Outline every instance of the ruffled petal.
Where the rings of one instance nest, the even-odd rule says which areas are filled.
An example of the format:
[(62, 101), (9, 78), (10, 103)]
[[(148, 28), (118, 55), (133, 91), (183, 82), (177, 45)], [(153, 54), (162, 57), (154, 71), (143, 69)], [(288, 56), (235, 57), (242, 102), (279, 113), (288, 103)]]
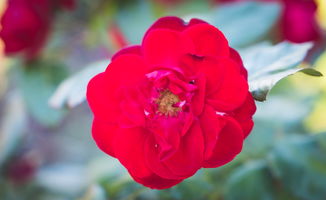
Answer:
[(145, 152), (146, 160), (145, 158), (146, 163), (151, 170), (156, 174), (161, 177), (168, 179), (178, 179), (187, 178), (178, 175), (171, 171), (160, 159), (160, 147), (154, 136), (149, 136), (145, 144)]
[(206, 105), (202, 114), (200, 117), (200, 121), (201, 127), (203, 131), (205, 144), (205, 160), (207, 160), (212, 154), (216, 145), (217, 141), (218, 138), (221, 131), (225, 125), (226, 124), (226, 120), (225, 120), (219, 115), (216, 112), (211, 106), (207, 105)]
[(152, 175), (152, 171), (147, 167), (144, 156), (144, 145), (146, 140), (149, 133), (144, 130), (145, 129), (139, 128), (119, 128), (117, 133), (115, 137), (114, 149), (116, 157), (128, 170), (130, 174), (134, 177), (140, 178), (147, 177)]
[(184, 55), (194, 52), (194, 47), (192, 41), (188, 37), (184, 37), (178, 32), (166, 29), (155, 29), (147, 34), (143, 41), (142, 45), (143, 49), (143, 54), (146, 60), (151, 66), (158, 67), (173, 67), (177, 66), (180, 58)]
[(218, 90), (213, 93), (209, 93), (206, 98), (206, 102), (215, 108), (215, 110), (224, 112), (229, 111), (236, 109), (242, 105), (245, 100), (247, 96), (248, 90), (248, 84), (244, 77), (239, 73), (237, 63), (229, 59), (219, 60), (219, 64), (224, 66), (224, 75), (223, 81)]
[(141, 56), (142, 54), (141, 46), (139, 45), (133, 45), (135, 46), (130, 46), (122, 49), (117, 52), (112, 56), (111, 60), (113, 61), (117, 58), (122, 55), (129, 54), (133, 54)]
[(204, 139), (202, 131), (199, 122), (194, 122), (193, 125), (189, 131), (181, 140), (180, 146), (178, 151), (170, 158), (164, 161), (165, 165), (175, 174), (185, 177), (189, 177), (193, 175), (197, 170), (201, 168), (203, 162), (204, 156)]
[(202, 23), (206, 23), (206, 22), (199, 19), (191, 19), (188, 24), (182, 19), (178, 17), (172, 16), (166, 16), (168, 17), (163, 17), (159, 19), (150, 27), (145, 35), (149, 32), (156, 29), (168, 29), (181, 32), (182, 31), (194, 25)]
[(101, 73), (97, 75), (89, 82), (87, 90), (87, 99), (93, 112), (95, 116), (100, 118), (109, 122), (115, 123), (119, 119), (120, 111), (119, 106), (121, 101), (120, 99), (122, 90), (129, 87), (134, 87), (144, 80), (148, 67), (144, 62), (142, 58), (136, 55), (127, 54), (125, 55), (121, 55), (110, 64), (104, 73)]
[(117, 105), (118, 105), (116, 97), (114, 95), (114, 90), (108, 83), (106, 79), (105, 73), (101, 73), (92, 78), (88, 85), (87, 90), (87, 100), (89, 104), (92, 111), (96, 117), (107, 122), (112, 122), (112, 123), (116, 121), (116, 116), (118, 116), (119, 112)]
[(183, 179), (167, 179), (160, 177), (155, 174), (152, 174), (151, 176), (140, 178), (134, 177), (135, 181), (136, 181), (141, 184), (147, 187), (149, 187), (153, 189), (166, 189), (171, 187), (183, 181)]
[(256, 110), (256, 106), (253, 98), (250, 92), (248, 92), (247, 98), (241, 107), (234, 111), (234, 118), (238, 121), (242, 128), (243, 129), (244, 137), (247, 137), (251, 131), (253, 127), (254, 124), (252, 118)]
[(236, 62), (238, 63), (240, 74), (242, 74), (247, 81), (248, 75), (248, 73), (243, 64), (243, 62), (241, 56), (239, 54), (235, 49), (231, 48), (230, 49), (230, 58)]
[(221, 131), (218, 137), (214, 150), (212, 154), (209, 158), (204, 161), (204, 165), (202, 165), (206, 168), (213, 168), (221, 166), (233, 160), (237, 154), (241, 152), (244, 138), (242, 130), (239, 124), (235, 120), (230, 117), (226, 117), (224, 118), (228, 121), (224, 127)]
[(249, 119), (249, 120), (241, 122), (239, 122), (239, 123), (242, 128), (244, 136), (244, 138), (248, 137), (248, 136), (252, 130), (254, 125), (254, 123), (252, 119)]
[(228, 57), (229, 55), (229, 49), (228, 42), (222, 32), (220, 31), (215, 27), (211, 25), (202, 23), (204, 24), (199, 24), (192, 26), (189, 28), (183, 31), (183, 35), (190, 37), (195, 45), (195, 55), (200, 56), (205, 56), (224, 57)]
[(239, 121), (247, 121), (247, 120), (252, 118), (252, 117), (256, 111), (256, 106), (253, 98), (250, 92), (247, 92), (246, 100), (244, 102), (238, 109), (234, 111), (234, 117)]
[(203, 159), (204, 153), (204, 141), (201, 129), (198, 122), (195, 122), (187, 134), (182, 138), (178, 151), (174, 153), (171, 157), (165, 160), (160, 160), (160, 146), (156, 142), (154, 137), (149, 137), (146, 145), (145, 149), (148, 165), (153, 172), (162, 177), (169, 179), (183, 179), (191, 176), (201, 167)]
[(115, 137), (117, 130), (118, 127), (116, 125), (104, 122), (99, 119), (95, 118), (92, 125), (92, 136), (98, 147), (103, 151), (111, 156), (115, 157), (113, 145), (115, 141)]

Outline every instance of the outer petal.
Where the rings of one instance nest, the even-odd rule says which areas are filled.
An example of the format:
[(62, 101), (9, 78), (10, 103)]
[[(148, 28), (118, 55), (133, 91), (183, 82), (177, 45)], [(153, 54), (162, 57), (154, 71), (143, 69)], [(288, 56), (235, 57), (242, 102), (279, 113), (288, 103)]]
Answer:
[(163, 189), (168, 188), (182, 181), (182, 179), (165, 179), (153, 173), (147, 166), (145, 161), (144, 152), (144, 143), (149, 133), (145, 132), (144, 129), (139, 128), (125, 129), (120, 128), (116, 138), (116, 142), (114, 143), (115, 147), (116, 155), (119, 160), (128, 170), (133, 179), (141, 184), (154, 189)]
[(220, 132), (226, 124), (226, 120), (222, 117), (216, 113), (216, 111), (211, 106), (207, 105), (206, 105), (202, 114), (200, 117), (200, 121), (201, 127), (203, 131), (205, 142), (205, 160), (209, 159), (211, 157), (217, 142)]
[(130, 46), (122, 49), (117, 52), (112, 56), (111, 60), (113, 61), (117, 58), (122, 55), (129, 54), (133, 54), (141, 56), (142, 54), (141, 46), (139, 45), (133, 45), (135, 46)]
[(243, 62), (240, 55), (239, 54), (235, 49), (231, 48), (230, 49), (230, 58), (236, 62), (237, 62), (240, 69), (239, 70), (242, 75), (243, 75), (246, 80), (247, 80), (248, 76), (248, 73), (243, 64)]
[(93, 122), (92, 129), (92, 135), (98, 147), (103, 151), (111, 156), (115, 157), (113, 146), (114, 142), (115, 142), (114, 138), (116, 134), (117, 130), (118, 127), (115, 125), (107, 123), (95, 118)]
[(163, 17), (157, 20), (148, 30), (146, 34), (151, 31), (156, 29), (160, 29), (165, 28), (163, 29), (168, 29), (176, 31), (182, 31), (194, 25), (202, 23), (207, 23), (199, 19), (191, 19), (188, 24), (182, 19), (178, 17), (172, 16), (166, 16), (168, 17)]
[(120, 102), (119, 97), (120, 90), (124, 88), (133, 87), (144, 79), (144, 74), (147, 72), (148, 68), (144, 62), (143, 62), (142, 58), (136, 55), (127, 54), (121, 56), (113, 61), (108, 67), (104, 73), (101, 73), (93, 78), (88, 85), (87, 92), (87, 99), (93, 112), (95, 116), (107, 121), (112, 122), (116, 122), (120, 114), (119, 110), (119, 106)]
[(193, 41), (195, 45), (195, 50), (196, 50), (195, 54), (199, 56), (207, 56), (228, 57), (229, 55), (229, 47), (228, 42), (222, 32), (220, 31), (215, 27), (211, 25), (207, 24), (199, 24), (192, 26), (184, 31), (183, 30), (183, 34), (191, 38)]
[(219, 61), (221, 62), (219, 63), (225, 67), (224, 77), (223, 82), (220, 87), (216, 92), (208, 94), (207, 99), (206, 97), (206, 102), (212, 106), (218, 111), (231, 111), (241, 106), (245, 100), (248, 92), (248, 84), (244, 77), (239, 74), (237, 63), (229, 59)]
[(114, 145), (115, 155), (119, 160), (128, 170), (132, 177), (140, 178), (147, 177), (152, 175), (152, 171), (147, 167), (144, 156), (144, 143), (146, 140), (149, 133), (145, 132), (145, 130), (141, 128), (119, 128), (115, 138), (116, 138)]
[(144, 39), (142, 45), (143, 49), (143, 53), (146, 60), (151, 66), (168, 67), (173, 67), (177, 66), (180, 58), (184, 55), (194, 52), (194, 47), (192, 41), (188, 37), (184, 37), (178, 32), (166, 29), (157, 29), (148, 33)]
[(247, 121), (247, 120), (252, 118), (252, 117), (256, 111), (256, 106), (253, 98), (250, 92), (247, 92), (247, 96), (245, 101), (244, 102), (241, 107), (236, 110), (235, 110), (234, 114), (235, 113), (234, 117), (239, 121)]
[(249, 91), (246, 99), (242, 106), (235, 111), (234, 114), (235, 119), (239, 122), (243, 130), (244, 136), (245, 137), (247, 137), (251, 131), (253, 127), (254, 124), (252, 118), (256, 110), (256, 106), (253, 98), (250, 92)]
[(119, 115), (119, 111), (117, 105), (118, 105), (116, 97), (115, 98), (113, 90), (114, 91), (107, 82), (106, 78), (105, 73), (101, 73), (92, 78), (88, 85), (87, 92), (87, 99), (91, 109), (96, 117), (97, 117), (108, 122), (115, 122), (116, 116), (117, 116)]
[(192, 176), (197, 170), (201, 168), (203, 162), (204, 156), (204, 139), (202, 131), (198, 122), (194, 122), (193, 125), (189, 131), (181, 140), (180, 146), (178, 151), (169, 159), (164, 162), (168, 168), (176, 174), (187, 177)]
[(157, 142), (156, 141), (154, 136), (149, 136), (145, 144), (145, 152), (146, 160), (145, 158), (146, 163), (151, 170), (156, 174), (161, 177), (168, 179), (178, 179), (187, 178), (178, 175), (171, 171), (160, 159), (160, 148)]
[(153, 175), (147, 177), (141, 178), (134, 178), (136, 181), (142, 184), (147, 187), (149, 187), (153, 189), (166, 189), (171, 187), (183, 181), (183, 179), (175, 179), (177, 180), (171, 179), (165, 179), (160, 177), (155, 174), (151, 174)]
[(202, 165), (204, 153), (204, 141), (201, 129), (198, 122), (195, 122), (187, 134), (182, 138), (179, 149), (175, 154), (168, 159), (163, 161), (159, 159), (160, 148), (155, 142), (154, 138), (150, 138), (146, 145), (146, 154), (148, 165), (155, 173), (162, 177), (171, 179), (183, 179), (193, 175)]
[(243, 143), (243, 139), (244, 139), (242, 130), (240, 126), (235, 120), (230, 117), (226, 117), (227, 121), (227, 123), (224, 127), (220, 133), (218, 137), (217, 143), (214, 149), (213, 153), (209, 158), (204, 161), (204, 165), (203, 166), (207, 168), (213, 168), (221, 166), (233, 160), (236, 155), (241, 152)]
[(254, 123), (252, 119), (250, 119), (248, 120), (243, 122), (239, 122), (240, 126), (242, 127), (243, 133), (245, 138), (249, 135), (252, 129), (253, 129)]

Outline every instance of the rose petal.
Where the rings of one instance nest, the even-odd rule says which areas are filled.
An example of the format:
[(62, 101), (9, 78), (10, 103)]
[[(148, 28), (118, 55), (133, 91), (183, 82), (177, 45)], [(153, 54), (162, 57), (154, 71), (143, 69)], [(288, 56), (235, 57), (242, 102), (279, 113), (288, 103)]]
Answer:
[(243, 64), (243, 62), (240, 55), (239, 54), (235, 49), (231, 48), (230, 49), (230, 58), (236, 62), (238, 63), (240, 74), (242, 74), (247, 81), (248, 75), (247, 70), (245, 68)]
[(230, 111), (235, 109), (241, 106), (245, 100), (247, 96), (248, 90), (248, 84), (244, 77), (238, 72), (238, 68), (237, 63), (229, 59), (220, 60), (219, 64), (223, 65), (225, 70), (224, 74), (225, 74), (223, 81), (219, 88), (216, 92), (208, 94), (206, 102), (212, 106), (218, 111)]
[(114, 150), (116, 156), (123, 165), (127, 168), (130, 174), (134, 177), (142, 178), (143, 177), (147, 177), (152, 175), (152, 171), (147, 167), (144, 156), (144, 144), (148, 136), (148, 134), (144, 129), (140, 128), (119, 128), (115, 137)]
[(147, 34), (143, 41), (142, 48), (143, 46), (143, 53), (146, 60), (151, 66), (166, 67), (173, 67), (177, 66), (180, 57), (189, 53), (192, 53), (194, 49), (193, 44), (188, 37), (184, 37), (178, 32), (166, 29), (155, 29)]
[(202, 23), (204, 24), (199, 24), (192, 26), (187, 29), (183, 31), (183, 35), (190, 37), (195, 45), (195, 54), (199, 56), (207, 56), (228, 57), (229, 55), (229, 49), (228, 42), (222, 32), (220, 31), (215, 27), (211, 25)]
[(227, 123), (221, 131), (218, 137), (217, 143), (215, 146), (213, 153), (209, 158), (204, 161), (204, 165), (202, 165), (206, 168), (213, 168), (221, 166), (229, 162), (234, 159), (237, 154), (241, 152), (243, 143), (243, 139), (244, 139), (242, 130), (240, 126), (235, 120), (230, 117), (224, 117), (227, 121)]
[(207, 160), (212, 154), (214, 149), (217, 142), (217, 140), (221, 130), (222, 130), (226, 123), (226, 119), (225, 121), (222, 116), (217, 115), (216, 111), (211, 106), (207, 105), (206, 105), (202, 114), (200, 117), (200, 121), (201, 127), (203, 131), (205, 143), (205, 160)]
[(113, 145), (115, 141), (114, 137), (115, 137), (118, 127), (115, 125), (101, 121), (100, 119), (95, 118), (93, 122), (92, 129), (92, 136), (98, 147), (103, 151), (111, 156), (115, 157), (113, 146)]
[(130, 46), (122, 49), (113, 55), (111, 59), (113, 61), (117, 58), (122, 55), (129, 54), (133, 54), (141, 56), (142, 54), (141, 46), (139, 45), (133, 45), (135, 46)]
[(256, 111), (256, 106), (253, 98), (250, 92), (247, 92), (247, 96), (245, 101), (244, 102), (241, 107), (234, 111), (234, 115), (235, 119), (240, 122), (243, 121), (247, 121), (247, 120), (252, 118), (252, 117)]
[(242, 128), (244, 136), (244, 138), (248, 137), (248, 136), (253, 128), (254, 124), (253, 120), (251, 119), (243, 122), (239, 122), (239, 123)]
[(106, 78), (105, 73), (101, 73), (92, 78), (87, 87), (87, 99), (91, 109), (96, 117), (101, 118), (99, 119), (104, 120), (107, 122), (115, 122), (116, 120), (116, 116), (118, 116), (119, 112), (118, 108), (117, 107), (117, 101), (114, 95), (114, 89), (110, 87), (110, 86), (107, 82)]
[(151, 170), (156, 174), (161, 177), (168, 179), (178, 179), (187, 178), (175, 174), (161, 161), (160, 156), (160, 147), (156, 141), (154, 136), (149, 136), (145, 144), (145, 152), (146, 160), (145, 158), (146, 163)]
[(155, 174), (151, 174), (153, 175), (147, 177), (141, 178), (134, 177), (135, 181), (142, 184), (147, 187), (149, 187), (153, 189), (166, 189), (171, 187), (183, 181), (183, 179), (175, 179), (177, 180), (171, 179), (167, 179), (160, 177)]
[(192, 127), (186, 135), (182, 137), (179, 149), (172, 157), (164, 161), (164, 163), (173, 173), (184, 177), (188, 177), (193, 175), (197, 170), (201, 168), (204, 157), (204, 139), (202, 131), (199, 122), (194, 122)]
[(168, 17), (163, 17), (159, 19), (150, 27), (145, 35), (151, 31), (156, 29), (160, 29), (165, 28), (163, 29), (168, 29), (176, 31), (182, 31), (194, 25), (202, 23), (207, 23), (199, 19), (191, 19), (188, 24), (182, 19), (178, 17), (172, 16), (166, 16)]
[(100, 73), (100, 74), (96, 76), (89, 82), (87, 90), (87, 99), (94, 114), (98, 117), (109, 122), (116, 122), (120, 114), (119, 107), (120, 98), (121, 89), (130, 87), (134, 87), (145, 78), (144, 73), (145, 75), (148, 69), (142, 58), (136, 55), (127, 54), (125, 55), (121, 55), (110, 64), (104, 73)]

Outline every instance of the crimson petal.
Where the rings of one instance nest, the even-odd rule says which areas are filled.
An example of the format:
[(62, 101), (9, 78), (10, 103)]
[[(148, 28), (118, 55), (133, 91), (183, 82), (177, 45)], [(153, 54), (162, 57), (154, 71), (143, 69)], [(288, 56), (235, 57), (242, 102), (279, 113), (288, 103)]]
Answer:
[(93, 122), (92, 129), (92, 135), (94, 140), (99, 148), (103, 151), (111, 156), (115, 157), (113, 146), (113, 145), (115, 141), (114, 137), (115, 137), (118, 128), (116, 125), (101, 121), (100, 119), (95, 118)]
[(155, 29), (147, 34), (143, 41), (142, 45), (143, 49), (143, 53), (145, 58), (151, 66), (166, 67), (174, 67), (178, 64), (180, 57), (189, 53), (193, 53), (194, 47), (192, 41), (188, 37), (184, 37), (178, 32), (166, 29)]
[(202, 23), (204, 24), (199, 24), (192, 26), (189, 28), (183, 31), (183, 35), (187, 36), (191, 38), (195, 45), (195, 50), (196, 50), (195, 54), (199, 56), (205, 56), (224, 57), (228, 57), (229, 55), (229, 49), (228, 42), (222, 32), (220, 31), (215, 27), (211, 25)]
[(244, 138), (242, 130), (239, 124), (233, 118), (229, 117), (224, 117), (227, 121), (227, 123), (224, 127), (220, 133), (212, 155), (207, 159), (204, 161), (204, 165), (202, 165), (206, 168), (213, 168), (221, 166), (233, 160), (237, 154), (241, 152)]

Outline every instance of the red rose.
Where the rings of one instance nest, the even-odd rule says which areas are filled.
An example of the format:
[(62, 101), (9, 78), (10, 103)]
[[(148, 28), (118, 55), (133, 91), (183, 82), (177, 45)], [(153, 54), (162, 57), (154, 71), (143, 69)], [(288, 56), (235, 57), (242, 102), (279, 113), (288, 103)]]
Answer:
[(293, 42), (300, 43), (309, 41), (313, 41), (317, 40), (321, 38), (321, 30), (317, 22), (316, 18), (317, 6), (315, 0), (283, 0), (285, 6), (281, 23), (282, 29), (282, 34), (285, 39)]
[(32, 59), (37, 55), (44, 45), (50, 30), (53, 19), (53, 15), (57, 8), (63, 7), (69, 9), (73, 9), (75, 6), (75, 0), (10, 0), (8, 2), (8, 6), (1, 20), (1, 24), (2, 28), (0, 32), (0, 38), (4, 41), (5, 45), (5, 53), (8, 55), (19, 53), (24, 53), (28, 59)]
[(188, 24), (176, 17), (164, 17), (155, 22), (147, 32), (141, 45), (123, 49), (114, 55), (111, 62), (106, 71), (95, 76), (88, 85), (87, 98), (94, 115), (92, 132), (93, 137), (100, 149), (119, 160), (128, 170), (134, 180), (150, 188), (162, 189), (170, 187), (193, 175), (199, 169), (203, 167), (208, 168), (218, 167), (231, 161), (241, 151), (243, 142), (251, 130), (253, 125), (252, 117), (256, 108), (252, 97), (248, 90), (247, 73), (237, 52), (229, 47), (226, 38), (217, 28), (197, 19), (192, 19)]
[(51, 1), (47, 0), (8, 0), (8, 6), (1, 20), (1, 24), (2, 28), (0, 35), (5, 44), (5, 54), (11, 54), (20, 52), (24, 52), (28, 58), (33, 58), (38, 52), (42, 47), (46, 39), (49, 30), (49, 26), (51, 17), (50, 11), (51, 7)]

